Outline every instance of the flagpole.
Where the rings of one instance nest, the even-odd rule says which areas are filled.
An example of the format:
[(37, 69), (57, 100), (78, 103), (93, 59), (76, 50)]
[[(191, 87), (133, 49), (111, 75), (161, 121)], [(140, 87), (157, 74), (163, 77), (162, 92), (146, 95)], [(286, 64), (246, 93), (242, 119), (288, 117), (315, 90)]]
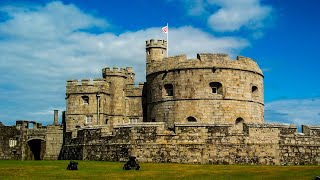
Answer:
[(167, 34), (166, 32), (167, 36), (167, 58), (168, 56), (169, 48), (169, 44), (168, 37), (169, 31), (168, 22), (167, 25)]

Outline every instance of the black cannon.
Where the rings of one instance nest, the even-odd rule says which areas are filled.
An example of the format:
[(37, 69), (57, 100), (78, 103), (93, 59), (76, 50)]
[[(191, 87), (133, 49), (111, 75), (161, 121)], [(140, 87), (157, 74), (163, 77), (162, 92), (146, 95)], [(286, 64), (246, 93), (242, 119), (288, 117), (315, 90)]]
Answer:
[(134, 169), (138, 170), (140, 169), (140, 165), (136, 162), (136, 157), (134, 156), (130, 156), (128, 161), (125, 165), (124, 163), (123, 169), (125, 170), (129, 170)]
[(67, 170), (78, 170), (78, 166), (77, 168), (78, 165), (78, 162), (73, 161), (69, 161), (71, 162), (68, 164)]

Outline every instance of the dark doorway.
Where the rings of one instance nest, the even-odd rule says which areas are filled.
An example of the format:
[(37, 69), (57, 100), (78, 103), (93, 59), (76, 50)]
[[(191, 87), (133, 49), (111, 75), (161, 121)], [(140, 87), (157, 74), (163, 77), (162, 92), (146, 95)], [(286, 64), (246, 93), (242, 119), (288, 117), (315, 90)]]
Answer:
[(45, 152), (45, 141), (40, 139), (34, 139), (27, 142), (28, 145), (27, 150), (27, 155), (26, 159), (29, 160), (42, 160), (44, 156)]

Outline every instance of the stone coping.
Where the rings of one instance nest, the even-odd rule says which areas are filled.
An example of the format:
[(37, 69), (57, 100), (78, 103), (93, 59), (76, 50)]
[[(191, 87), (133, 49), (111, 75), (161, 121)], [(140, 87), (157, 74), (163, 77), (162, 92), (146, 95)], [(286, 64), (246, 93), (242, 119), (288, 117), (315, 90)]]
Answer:
[(244, 124), (248, 126), (248, 127), (259, 128), (297, 128), (296, 125), (291, 124), (287, 124), (273, 123), (268, 123), (262, 124), (254, 123), (250, 123), (248, 124)]
[(138, 123), (134, 123), (130, 124), (131, 123), (123, 124), (116, 124), (115, 123), (114, 128), (129, 127), (143, 127), (158, 126), (164, 126), (165, 124), (165, 122), (142, 122)]
[(210, 126), (225, 127), (230, 127), (234, 125), (232, 124), (224, 124), (220, 123), (222, 124), (212, 123), (203, 123), (195, 122), (183, 123), (179, 123), (177, 122), (173, 124), (177, 127), (199, 127)]
[(312, 125), (301, 125), (308, 128), (311, 130), (320, 130), (320, 126)]

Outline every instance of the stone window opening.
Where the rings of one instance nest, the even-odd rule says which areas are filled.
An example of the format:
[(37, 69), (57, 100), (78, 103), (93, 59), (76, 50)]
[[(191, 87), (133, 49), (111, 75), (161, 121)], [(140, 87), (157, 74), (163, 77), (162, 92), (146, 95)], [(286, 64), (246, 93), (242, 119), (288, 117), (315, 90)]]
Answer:
[(173, 85), (171, 84), (165, 84), (164, 86), (166, 94), (166, 96), (173, 96)]
[(222, 84), (219, 82), (210, 82), (209, 85), (211, 88), (211, 93), (214, 94), (221, 94), (222, 96)]
[(252, 86), (251, 91), (253, 95), (254, 93), (254, 95), (258, 93), (258, 87), (256, 86)]
[(89, 97), (87, 96), (82, 96), (83, 104), (84, 104), (88, 105), (89, 103)]
[(131, 124), (138, 123), (138, 118), (129, 118), (129, 123)]
[(92, 125), (92, 121), (93, 117), (92, 115), (87, 115), (85, 121), (85, 125)]
[(17, 140), (13, 138), (10, 138), (9, 141), (9, 147), (11, 148), (16, 147), (17, 143)]
[(34, 123), (30, 122), (29, 121), (28, 128), (29, 129), (34, 129)]
[(106, 118), (105, 123), (106, 124), (108, 124), (108, 120), (110, 119)]
[(189, 116), (188, 118), (187, 116), (187, 121), (190, 122), (197, 122), (197, 119), (195, 117), (191, 116)]
[(242, 132), (243, 131), (243, 127), (244, 119), (240, 117), (238, 117), (235, 122), (235, 130), (238, 132)]

